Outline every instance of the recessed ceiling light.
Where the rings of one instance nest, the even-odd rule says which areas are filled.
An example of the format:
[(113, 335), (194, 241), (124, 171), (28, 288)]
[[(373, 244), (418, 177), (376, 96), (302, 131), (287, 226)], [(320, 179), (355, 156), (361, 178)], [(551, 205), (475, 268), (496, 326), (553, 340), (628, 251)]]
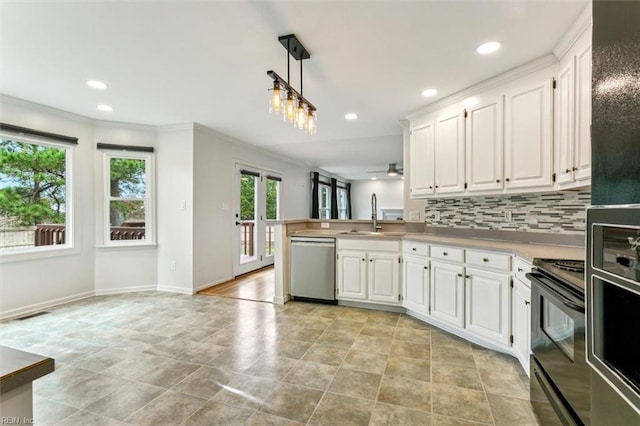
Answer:
[(501, 45), (502, 44), (496, 41), (489, 41), (491, 42), (487, 42), (480, 45), (476, 48), (476, 52), (483, 55), (493, 53), (500, 49)]
[(86, 83), (89, 87), (100, 90), (103, 90), (107, 88), (108, 87), (107, 84), (101, 81), (95, 80), (88, 80)]
[(471, 98), (468, 98), (463, 101), (463, 105), (466, 107), (470, 107), (478, 104), (479, 102), (479, 100), (478, 99), (474, 97), (469, 97)]
[(345, 114), (345, 119), (350, 120), (356, 120), (358, 117), (359, 116), (355, 113), (349, 113)]
[(435, 89), (426, 89), (422, 91), (421, 94), (424, 97), (431, 97), (437, 94), (437, 90)]
[(97, 106), (97, 109), (104, 112), (112, 112), (113, 110), (112, 106), (104, 104), (102, 104)]

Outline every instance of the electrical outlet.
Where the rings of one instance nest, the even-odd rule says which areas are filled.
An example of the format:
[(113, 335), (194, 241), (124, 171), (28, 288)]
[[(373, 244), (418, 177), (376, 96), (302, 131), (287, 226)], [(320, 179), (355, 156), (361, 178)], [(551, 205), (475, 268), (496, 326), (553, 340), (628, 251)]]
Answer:
[(330, 227), (330, 223), (326, 222), (321, 222), (321, 228), (328, 228)]
[(510, 210), (505, 210), (505, 221), (508, 222), (512, 222), (512, 211)]
[(176, 271), (176, 261), (174, 260), (173, 259), (170, 263), (170, 268), (172, 271)]

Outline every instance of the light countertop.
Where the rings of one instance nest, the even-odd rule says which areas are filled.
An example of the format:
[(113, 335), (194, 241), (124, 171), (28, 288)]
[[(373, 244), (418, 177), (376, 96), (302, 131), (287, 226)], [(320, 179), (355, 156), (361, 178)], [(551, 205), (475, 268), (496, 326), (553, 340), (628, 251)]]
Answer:
[(17, 388), (54, 371), (54, 359), (11, 348), (0, 345), (0, 392), (5, 393)]

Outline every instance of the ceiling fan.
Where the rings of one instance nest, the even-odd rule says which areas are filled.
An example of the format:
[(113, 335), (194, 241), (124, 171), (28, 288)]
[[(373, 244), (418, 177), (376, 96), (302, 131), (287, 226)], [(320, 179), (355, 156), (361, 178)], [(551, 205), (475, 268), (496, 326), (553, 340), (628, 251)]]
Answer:
[(397, 163), (390, 163), (387, 170), (374, 171), (370, 171), (367, 173), (385, 173), (389, 176), (402, 176), (403, 174), (403, 168), (401, 167), (397, 167)]

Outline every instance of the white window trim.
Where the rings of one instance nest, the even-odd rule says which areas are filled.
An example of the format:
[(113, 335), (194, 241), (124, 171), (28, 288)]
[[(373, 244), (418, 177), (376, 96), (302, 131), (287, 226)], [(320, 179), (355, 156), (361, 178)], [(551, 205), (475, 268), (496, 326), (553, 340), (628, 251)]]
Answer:
[(74, 196), (73, 161), (76, 145), (55, 142), (48, 139), (13, 134), (6, 132), (0, 132), (0, 138), (13, 140), (26, 143), (58, 148), (65, 150), (65, 240), (65, 244), (24, 248), (6, 249), (0, 249), (0, 264), (10, 262), (77, 254), (79, 251), (74, 245)]
[[(103, 193), (102, 202), (103, 206), (102, 221), (102, 244), (97, 246), (100, 248), (123, 247), (152, 246), (156, 246), (156, 218), (155, 209), (156, 205), (155, 186), (155, 156), (153, 152), (143, 152), (112, 150), (102, 150), (103, 156)], [(110, 240), (110, 200), (145, 200), (145, 240)], [(146, 165), (145, 176), (146, 187), (144, 199), (140, 198), (112, 198), (110, 195), (110, 158), (118, 158), (144, 160)]]

